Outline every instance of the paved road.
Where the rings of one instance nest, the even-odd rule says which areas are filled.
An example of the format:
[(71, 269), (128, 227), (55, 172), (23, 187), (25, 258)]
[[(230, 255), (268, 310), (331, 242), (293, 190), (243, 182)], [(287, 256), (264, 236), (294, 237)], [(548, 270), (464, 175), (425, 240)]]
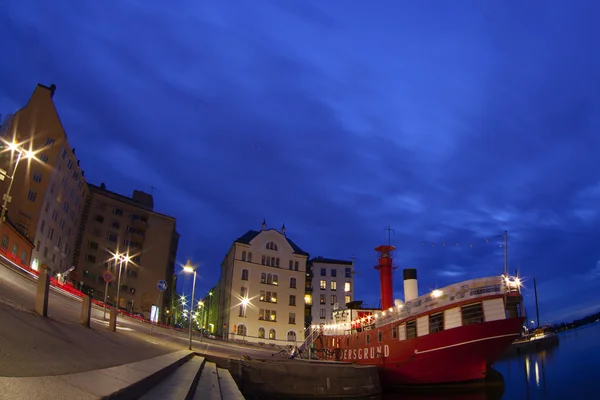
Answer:
[[(51, 290), (49, 298), (49, 318), (42, 318), (33, 313), (37, 280), (33, 280), (26, 272), (15, 270), (3, 264), (0, 259), (0, 376), (38, 376), (70, 373), (108, 367), (150, 358), (169, 352), (187, 348), (188, 340), (186, 333), (153, 326), (153, 333), (150, 337), (150, 325), (131, 318), (119, 316), (118, 330), (116, 334), (107, 330), (108, 324), (104, 319), (102, 309), (94, 307), (92, 311), (91, 329), (85, 328), (78, 323), (81, 310), (81, 300), (64, 294), (57, 290)], [(237, 358), (245, 354), (255, 358), (268, 357), (274, 351), (242, 346), (204, 338), (203, 344), (195, 337), (193, 345), (194, 350), (207, 354)]]

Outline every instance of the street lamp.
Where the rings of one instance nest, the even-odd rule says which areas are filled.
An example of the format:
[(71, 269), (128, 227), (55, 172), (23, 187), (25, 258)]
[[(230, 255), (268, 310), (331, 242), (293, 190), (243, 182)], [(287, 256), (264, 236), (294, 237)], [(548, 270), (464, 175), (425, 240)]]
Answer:
[(128, 254), (122, 253), (118, 253), (118, 252), (114, 254), (113, 259), (119, 263), (119, 268), (117, 286), (116, 302), (117, 316), (120, 305), (120, 289), (121, 285), (122, 265), (124, 261), (125, 263), (125, 268), (127, 268), (127, 262), (128, 264), (131, 260), (131, 259)]
[(198, 303), (198, 307), (201, 308), (202, 308), (201, 318), (200, 327), (200, 342), (202, 342), (204, 326), (204, 314), (205, 310), (204, 306), (204, 302), (200, 300)]
[(34, 153), (28, 150), (24, 150), (19, 147), (15, 141), (6, 144), (12, 153), (17, 152), (18, 154), (11, 176), (6, 175), (3, 170), (0, 174), (0, 180), (4, 180), (7, 176), (10, 180), (4, 199), (0, 213), (0, 227), (4, 220), (8, 203), (10, 200), (10, 194), (11, 190), (14, 180), (17, 168), (19, 163), (22, 158), (31, 159), (35, 157)]
[[(193, 273), (193, 284), (191, 301), (191, 305), (190, 309), (192, 310), (193, 308), (193, 304), (195, 292), (196, 276), (196, 266), (192, 265), (190, 260), (188, 260), (186, 264), (186, 265), (183, 266), (183, 271), (187, 273)], [(192, 322), (190, 317), (189, 326), (189, 350), (192, 350)]]

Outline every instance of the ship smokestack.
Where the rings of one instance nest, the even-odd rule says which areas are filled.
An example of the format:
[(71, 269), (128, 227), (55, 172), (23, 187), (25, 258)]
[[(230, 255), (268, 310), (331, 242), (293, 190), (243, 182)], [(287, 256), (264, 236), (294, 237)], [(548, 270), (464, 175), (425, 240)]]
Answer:
[(412, 300), (418, 297), (418, 289), (417, 274), (417, 270), (413, 268), (403, 270), (404, 288), (404, 297), (405, 297), (404, 301), (407, 302)]
[(393, 297), (393, 290), (392, 269), (393, 271), (392, 260), (390, 254), (396, 247), (389, 245), (383, 245), (375, 248), (375, 251), (380, 253), (378, 264), (373, 268), (379, 270), (380, 277), (381, 299), (381, 309), (386, 310), (394, 306)]

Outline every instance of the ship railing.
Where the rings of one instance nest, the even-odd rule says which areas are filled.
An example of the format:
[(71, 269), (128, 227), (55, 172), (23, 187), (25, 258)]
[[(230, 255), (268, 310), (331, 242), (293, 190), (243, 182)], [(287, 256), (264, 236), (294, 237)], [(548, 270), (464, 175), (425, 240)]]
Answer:
[(296, 349), (298, 350), (292, 352), (289, 357), (291, 359), (295, 358), (297, 355), (301, 354), (309, 348), (318, 337), (321, 333), (321, 326), (309, 326), (305, 331), (305, 339), (303, 343)]

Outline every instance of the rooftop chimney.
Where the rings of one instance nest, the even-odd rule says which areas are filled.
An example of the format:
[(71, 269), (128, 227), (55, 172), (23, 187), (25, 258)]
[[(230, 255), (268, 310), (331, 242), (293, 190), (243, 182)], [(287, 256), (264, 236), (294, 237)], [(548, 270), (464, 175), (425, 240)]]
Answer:
[(283, 224), (281, 230), (282, 234), (286, 235), (285, 234), (286, 228), (285, 229), (285, 224)]
[(262, 226), (262, 230), (266, 229), (266, 221), (267, 220), (263, 219)]
[(55, 84), (51, 84), (49, 88), (51, 93), (51, 98), (53, 97), (56, 89), (56, 85)]

